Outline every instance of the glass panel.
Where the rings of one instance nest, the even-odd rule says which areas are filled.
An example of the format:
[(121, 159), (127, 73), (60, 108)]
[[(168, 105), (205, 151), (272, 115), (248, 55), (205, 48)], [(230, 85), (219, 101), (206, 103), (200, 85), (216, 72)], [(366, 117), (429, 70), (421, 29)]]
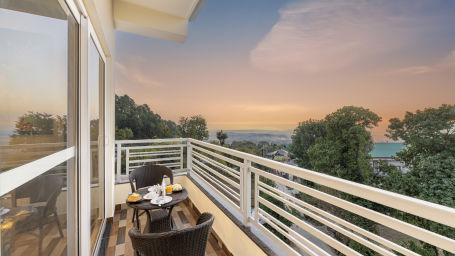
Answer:
[[(0, 235), (1, 255), (65, 255), (68, 241), (74, 241), (67, 236), (74, 236), (75, 204), (75, 181), (76, 173), (74, 156), (51, 161), (41, 158), (71, 147), (75, 147), (77, 131), (76, 127), (77, 115), (76, 101), (77, 89), (78, 24), (70, 14), (66, 6), (61, 6), (59, 0), (36, 0), (32, 1), (17, 0), (13, 1), (0, 1), (0, 166), (0, 179), (7, 174), (15, 175), (18, 166), (27, 173), (18, 174), (12, 183), (15, 188), (10, 191), (1, 191), (0, 196)], [(22, 165), (37, 160), (56, 166), (51, 169), (30, 168)]]
[[(68, 117), (68, 70), (68, 45), (69, 23), (66, 15), (57, 1), (34, 1), (29, 6), (30, 1), (0, 1), (0, 92), (0, 145), (0, 173), (56, 152), (70, 146), (67, 139)], [(38, 13), (41, 9), (46, 11), (42, 14)], [(16, 11), (17, 10), (29, 12), (28, 13)], [(24, 6), (30, 7), (26, 10)]]
[(91, 193), (91, 249), (93, 249), (101, 227), (101, 222), (104, 217), (104, 170), (103, 166), (104, 162), (103, 145), (103, 130), (104, 132), (103, 119), (103, 107), (104, 101), (102, 95), (103, 95), (104, 81), (104, 64), (95, 45), (91, 39), (89, 45), (88, 68), (89, 105), (90, 117), (90, 134), (91, 156)]
[(23, 185), (0, 197), (1, 247), (2, 255), (60, 255), (65, 254), (67, 243), (67, 223), (68, 191), (65, 186), (68, 170), (73, 163), (74, 159), (72, 159), (31, 180)]

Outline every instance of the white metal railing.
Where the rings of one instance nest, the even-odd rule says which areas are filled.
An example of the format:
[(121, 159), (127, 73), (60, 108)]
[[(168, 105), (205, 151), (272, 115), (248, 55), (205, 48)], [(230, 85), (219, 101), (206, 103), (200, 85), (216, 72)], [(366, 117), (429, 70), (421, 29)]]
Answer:
[(129, 173), (133, 170), (148, 163), (154, 163), (166, 166), (172, 169), (176, 173), (184, 171), (183, 162), (184, 147), (186, 147), (186, 139), (179, 138), (177, 139), (155, 139), (133, 140), (116, 140), (116, 182), (119, 183), (128, 181)]
[[(187, 164), (186, 168), (191, 176), (197, 177), (204, 185), (214, 191), (242, 216), (244, 225), (254, 226), (279, 244), (290, 255), (331, 255), (336, 251), (346, 255), (362, 255), (315, 226), (314, 223), (327, 227), (350, 239), (382, 255), (419, 255), (398, 243), (361, 227), (356, 223), (352, 223), (331, 211), (296, 196), (296, 191), (331, 206), (361, 217), (406, 235), (411, 239), (432, 245), (451, 253), (455, 253), (455, 240), (411, 224), (404, 221), (333, 195), (325, 189), (318, 190), (316, 186), (308, 186), (283, 177), (279, 174), (286, 174), (324, 187), (360, 198), (432, 221), (455, 229), (455, 209), (357, 183), (289, 165), (194, 139), (177, 139), (173, 140), (143, 140), (138, 143), (174, 143), (180, 147), (187, 147)], [(118, 146), (134, 144), (132, 141), (119, 141)], [(314, 238), (330, 247), (332, 251), (327, 251), (327, 246), (323, 247)], [(117, 151), (118, 156), (122, 150), (126, 150), (129, 146)], [(183, 152), (179, 160), (183, 163)], [(270, 228), (274, 228), (275, 232), (271, 232)]]

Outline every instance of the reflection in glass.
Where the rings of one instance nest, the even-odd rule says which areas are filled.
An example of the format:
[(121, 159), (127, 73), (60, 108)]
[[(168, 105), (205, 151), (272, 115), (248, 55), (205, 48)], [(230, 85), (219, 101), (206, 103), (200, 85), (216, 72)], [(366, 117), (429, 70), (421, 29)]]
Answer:
[[(64, 189), (65, 185), (68, 166), (66, 162), (41, 175), (10, 192), (0, 197), (0, 211), (1, 243), (2, 255), (62, 255), (66, 248), (67, 238), (67, 190)], [(74, 158), (67, 163), (73, 162)]]
[(90, 121), (90, 129), (91, 167), (90, 171), (91, 185), (90, 197), (91, 201), (91, 248), (93, 252), (95, 243), (101, 227), (101, 222), (104, 216), (104, 173), (103, 169), (104, 159), (103, 148), (103, 132), (104, 128), (103, 123), (103, 116), (99, 114), (103, 112), (103, 97), (99, 97), (103, 95), (104, 73), (103, 74), (104, 64), (92, 40), (89, 41), (88, 71), (89, 103)]
[(0, 1), (0, 92), (0, 145), (0, 172), (14, 168), (68, 147), (67, 132), (68, 120), (68, 64), (69, 58), (68, 51), (69, 43), (68, 39), (69, 27), (67, 16), (57, 0), (53, 1), (34, 1), (29, 10), (24, 10), (23, 6), (30, 6), (19, 1)]

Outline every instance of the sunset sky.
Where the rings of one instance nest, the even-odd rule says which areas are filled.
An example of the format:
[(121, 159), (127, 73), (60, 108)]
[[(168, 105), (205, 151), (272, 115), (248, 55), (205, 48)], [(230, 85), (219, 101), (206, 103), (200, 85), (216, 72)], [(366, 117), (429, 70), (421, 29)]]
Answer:
[(376, 141), (382, 141), (390, 117), (402, 117), (406, 111), (455, 103), (455, 1), (433, 1), (421, 0), (393, 1), (338, 0), (326, 1), (288, 1), (266, 0), (230, 1), (208, 0), (196, 20), (190, 24), (189, 37), (184, 44), (149, 38), (121, 32), (116, 33), (116, 92), (121, 95), (127, 94), (140, 104), (147, 104), (165, 119), (177, 121), (179, 117), (200, 114), (206, 118), (210, 129), (294, 129), (299, 122), (311, 118), (319, 119), (345, 105), (363, 106), (379, 114), (384, 120), (379, 127), (372, 131)]

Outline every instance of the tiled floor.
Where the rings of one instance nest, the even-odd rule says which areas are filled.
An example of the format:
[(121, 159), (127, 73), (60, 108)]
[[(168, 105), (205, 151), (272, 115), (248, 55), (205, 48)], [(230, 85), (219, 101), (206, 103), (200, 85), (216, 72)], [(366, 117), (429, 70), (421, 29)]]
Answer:
[[(121, 208), (116, 210), (111, 229), (106, 255), (111, 256), (134, 256), (134, 251), (132, 247), (130, 238), (128, 236), (128, 232), (133, 226), (132, 220), (133, 210), (124, 204)], [(179, 229), (195, 225), (198, 215), (189, 205), (190, 204), (186, 201), (174, 207), (172, 214), (175, 224)], [(214, 234), (210, 234), (206, 250), (206, 256), (227, 256), (221, 248), (216, 239)], [(146, 216), (145, 214), (141, 216), (141, 225), (145, 227), (146, 220)]]

